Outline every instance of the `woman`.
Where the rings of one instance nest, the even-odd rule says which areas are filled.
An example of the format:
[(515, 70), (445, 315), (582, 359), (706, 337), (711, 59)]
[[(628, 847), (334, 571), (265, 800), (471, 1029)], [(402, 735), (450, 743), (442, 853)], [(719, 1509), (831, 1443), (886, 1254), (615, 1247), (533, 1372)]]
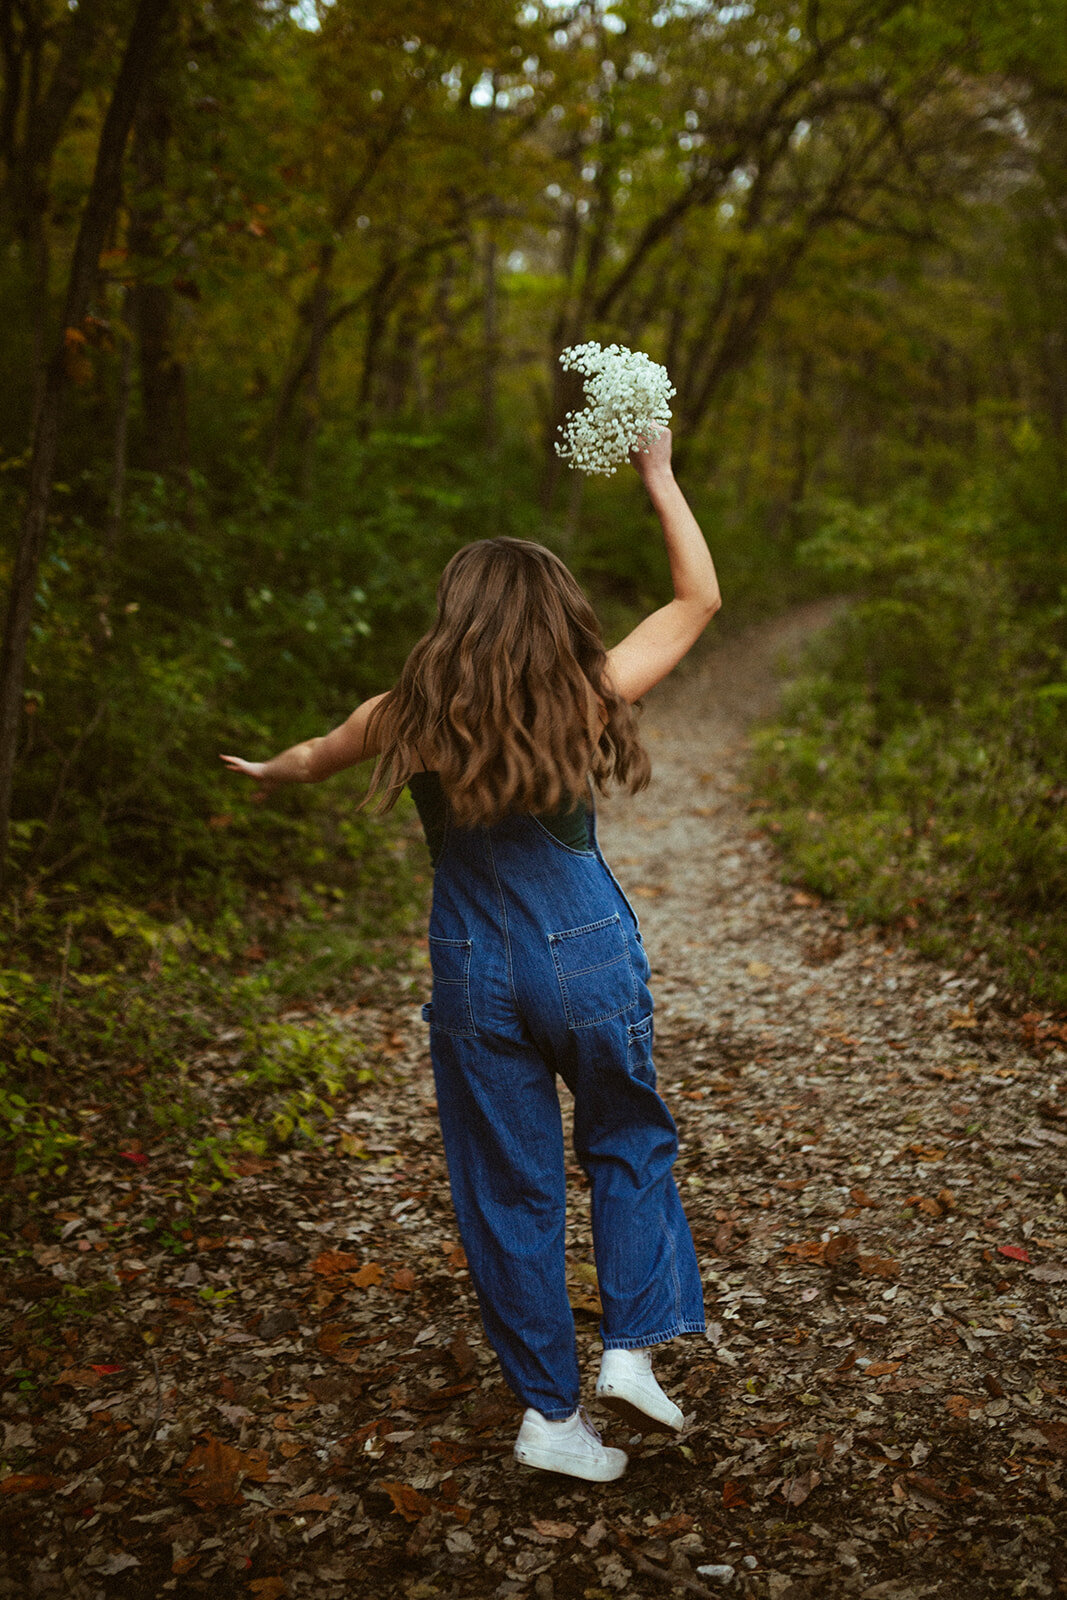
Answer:
[(514, 1451), (520, 1463), (599, 1482), (621, 1476), (627, 1456), (603, 1445), (581, 1411), (573, 1319), (564, 1284), (565, 1160), (556, 1075), (574, 1092), (574, 1148), (590, 1181), (594, 1246), (604, 1316), (597, 1396), (631, 1420), (679, 1428), (684, 1418), (651, 1373), (650, 1347), (705, 1326), (696, 1256), (671, 1171), (678, 1147), (674, 1122), (655, 1089), (649, 969), (635, 915), (598, 850), (590, 784), (643, 788), (650, 777), (632, 706), (687, 653), (721, 603), (713, 561), (671, 469), (671, 436), (666, 430), (633, 460), (661, 520), (675, 596), (606, 653), (589, 603), (562, 562), (540, 545), (509, 539), (484, 540), (460, 550), (441, 576), (436, 624), (411, 653), (394, 690), (363, 703), (341, 727), (259, 764), (223, 756), (229, 767), (259, 780), (264, 794), (281, 782), (317, 782), (362, 760), (378, 757), (371, 786), (389, 806), (407, 784), (423, 821), (436, 869), (429, 936), (434, 996), (426, 1008), (439, 1111), (456, 1214), (486, 1331), (507, 1381), (526, 1408)]

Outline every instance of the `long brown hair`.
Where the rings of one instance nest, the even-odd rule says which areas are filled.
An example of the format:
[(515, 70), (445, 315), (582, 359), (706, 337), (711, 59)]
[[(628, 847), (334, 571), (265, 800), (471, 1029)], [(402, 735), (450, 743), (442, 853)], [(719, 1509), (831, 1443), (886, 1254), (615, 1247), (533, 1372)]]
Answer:
[(448, 563), (438, 584), (436, 622), (407, 658), (398, 683), (376, 709), (372, 725), (381, 752), (371, 780), (370, 794), (380, 793), (382, 810), (392, 806), (411, 774), (427, 767), (438, 772), (455, 821), (462, 826), (488, 825), (512, 813), (545, 813), (584, 796), (590, 776), (603, 793), (611, 780), (637, 792), (649, 782), (650, 763), (638, 737), (634, 710), (611, 686), (598, 621), (583, 592), (563, 562), (547, 548), (531, 541), (498, 537), (464, 546)]

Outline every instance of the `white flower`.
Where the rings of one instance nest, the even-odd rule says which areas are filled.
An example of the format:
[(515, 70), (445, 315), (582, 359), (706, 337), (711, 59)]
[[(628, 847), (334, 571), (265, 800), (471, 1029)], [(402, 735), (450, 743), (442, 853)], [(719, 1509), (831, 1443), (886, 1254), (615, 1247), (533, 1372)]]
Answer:
[(555, 446), (558, 455), (582, 471), (611, 475), (636, 446), (651, 444), (671, 419), (669, 400), (676, 393), (665, 368), (645, 355), (614, 344), (607, 347), (591, 342), (565, 349), (559, 357), (562, 368), (584, 374), (586, 405), (581, 411), (568, 413)]

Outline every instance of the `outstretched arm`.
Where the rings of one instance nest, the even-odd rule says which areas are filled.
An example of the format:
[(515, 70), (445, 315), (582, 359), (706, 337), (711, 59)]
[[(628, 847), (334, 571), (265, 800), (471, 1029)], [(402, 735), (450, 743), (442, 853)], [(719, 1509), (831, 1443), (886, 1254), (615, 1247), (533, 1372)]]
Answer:
[(367, 731), (373, 711), (386, 697), (383, 693), (363, 702), (345, 722), (324, 736), (312, 738), (295, 745), (264, 762), (250, 762), (236, 756), (224, 755), (220, 758), (230, 769), (258, 780), (260, 785), (256, 798), (264, 798), (281, 784), (288, 782), (311, 783), (318, 782), (379, 753), (377, 742)]
[(666, 676), (690, 649), (722, 603), (713, 561), (701, 530), (676, 481), (671, 466), (671, 433), (665, 429), (647, 450), (631, 452), (631, 460), (643, 480), (662, 527), (672, 574), (674, 599), (650, 615), (608, 653), (609, 673), (621, 696), (632, 704)]

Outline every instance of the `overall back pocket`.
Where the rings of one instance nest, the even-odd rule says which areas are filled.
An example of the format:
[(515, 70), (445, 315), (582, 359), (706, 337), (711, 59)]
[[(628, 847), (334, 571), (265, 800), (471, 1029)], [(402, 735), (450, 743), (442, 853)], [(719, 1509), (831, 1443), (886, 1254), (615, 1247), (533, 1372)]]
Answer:
[(445, 1033), (472, 1037), (478, 1034), (472, 1011), (470, 995), (470, 971), (472, 956), (472, 942), (468, 940), (453, 940), (430, 936), (429, 943), (433, 981), (431, 1015), (428, 1019), (434, 1027)]
[(548, 935), (568, 1026), (578, 1028), (606, 1021), (627, 1011), (637, 1000), (637, 990), (626, 938), (619, 915), (615, 914), (598, 922)]

